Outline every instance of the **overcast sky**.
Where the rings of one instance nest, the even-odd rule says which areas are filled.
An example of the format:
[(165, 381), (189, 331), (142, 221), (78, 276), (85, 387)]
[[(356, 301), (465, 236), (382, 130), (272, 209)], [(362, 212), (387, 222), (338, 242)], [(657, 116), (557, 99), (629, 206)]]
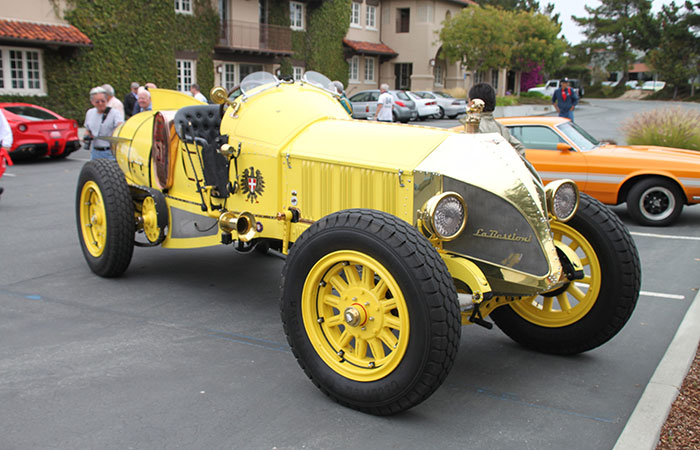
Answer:
[[(577, 44), (585, 39), (581, 28), (571, 18), (572, 14), (579, 17), (587, 17), (588, 15), (583, 7), (587, 4), (591, 7), (596, 7), (600, 5), (599, 0), (590, 0), (586, 1), (576, 0), (541, 0), (539, 4), (544, 4), (553, 3), (555, 12), (560, 13), (560, 19), (562, 23), (562, 32), (565, 38), (572, 44)], [(655, 13), (660, 10), (662, 5), (671, 3), (671, 0), (653, 0), (652, 5), (652, 9)], [(684, 0), (676, 0), (676, 4), (682, 4)]]

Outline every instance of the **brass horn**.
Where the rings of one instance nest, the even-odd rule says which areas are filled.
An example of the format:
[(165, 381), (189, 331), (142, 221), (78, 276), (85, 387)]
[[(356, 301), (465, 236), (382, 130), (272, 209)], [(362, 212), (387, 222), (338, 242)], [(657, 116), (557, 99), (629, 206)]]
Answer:
[(237, 241), (248, 242), (253, 239), (256, 233), (255, 225), (256, 221), (254, 216), (248, 212), (243, 212), (239, 214), (229, 211), (228, 211), (221, 214), (219, 218), (219, 228), (225, 233), (232, 234), (235, 232)]

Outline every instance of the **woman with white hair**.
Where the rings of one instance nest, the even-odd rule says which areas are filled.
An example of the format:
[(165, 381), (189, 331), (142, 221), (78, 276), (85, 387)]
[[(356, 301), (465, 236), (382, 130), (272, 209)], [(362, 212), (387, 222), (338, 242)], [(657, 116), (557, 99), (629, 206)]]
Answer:
[(110, 142), (99, 137), (111, 136), (114, 130), (124, 122), (123, 113), (117, 110), (107, 106), (107, 92), (101, 87), (95, 87), (90, 92), (90, 98), (93, 108), (89, 109), (86, 113), (84, 125), (86, 132), (84, 140), (91, 152), (91, 159), (115, 159), (111, 151)]
[(101, 86), (105, 91), (107, 95), (107, 100), (108, 98), (107, 104), (110, 108), (115, 109), (119, 111), (124, 115), (124, 106), (122, 102), (117, 98), (116, 99), (114, 88), (109, 84), (105, 84)]

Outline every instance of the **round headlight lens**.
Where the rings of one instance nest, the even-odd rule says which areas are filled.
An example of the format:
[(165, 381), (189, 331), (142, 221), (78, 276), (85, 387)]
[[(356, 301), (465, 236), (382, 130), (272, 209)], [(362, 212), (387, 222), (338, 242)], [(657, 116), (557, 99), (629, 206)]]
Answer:
[(462, 230), (466, 222), (466, 207), (463, 200), (455, 194), (449, 194), (444, 196), (440, 199), (435, 207), (432, 217), (433, 227), (436, 234), (443, 239), (454, 239)]
[(552, 212), (556, 218), (563, 221), (568, 220), (574, 215), (578, 204), (578, 190), (576, 186), (573, 182), (565, 182), (558, 187), (554, 193), (552, 201)]

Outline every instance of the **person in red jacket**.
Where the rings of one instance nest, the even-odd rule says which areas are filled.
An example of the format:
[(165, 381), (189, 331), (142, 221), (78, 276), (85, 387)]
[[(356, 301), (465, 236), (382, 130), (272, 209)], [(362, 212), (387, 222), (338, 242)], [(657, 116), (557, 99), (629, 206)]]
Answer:
[[(12, 161), (7, 150), (12, 147), (13, 139), (12, 130), (7, 120), (2, 112), (0, 112), (0, 179), (5, 171), (7, 165), (12, 165)], [(3, 193), (4, 189), (0, 186), (0, 195)]]
[(570, 87), (568, 78), (563, 78), (560, 82), (560, 88), (555, 91), (552, 97), (552, 102), (560, 117), (569, 118), (573, 123), (574, 119), (574, 109), (578, 102), (579, 98), (575, 91)]

